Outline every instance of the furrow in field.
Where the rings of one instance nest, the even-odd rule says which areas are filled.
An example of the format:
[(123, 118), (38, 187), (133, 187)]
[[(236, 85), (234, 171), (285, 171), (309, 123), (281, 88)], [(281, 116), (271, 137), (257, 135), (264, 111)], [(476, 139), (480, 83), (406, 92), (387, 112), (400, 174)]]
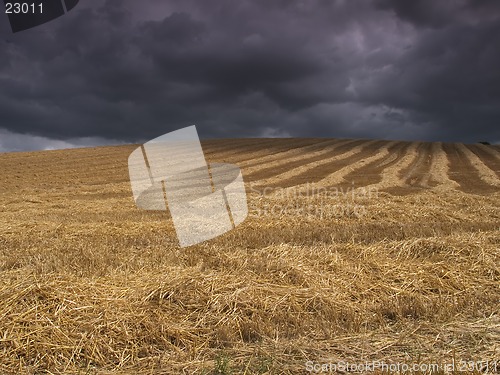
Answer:
[(495, 173), (497, 177), (500, 177), (500, 154), (493, 151), (487, 146), (483, 145), (467, 145), (466, 147), (471, 151), (490, 169)]
[(235, 145), (240, 145), (247, 144), (250, 142), (257, 143), (258, 139), (254, 138), (234, 138), (229, 141), (228, 139), (222, 139), (218, 138), (216, 139), (204, 139), (200, 141), (204, 152), (215, 150), (213, 149), (228, 148), (232, 147)]
[(452, 190), (459, 189), (460, 185), (456, 181), (449, 178), (450, 172), (450, 162), (445, 151), (444, 151), (442, 142), (436, 142), (432, 144), (432, 153), (433, 159), (431, 164), (430, 175), (430, 180), (436, 184), (433, 188), (433, 190)]
[(308, 168), (301, 173), (285, 180), (278, 180), (276, 185), (286, 189), (291, 189), (299, 191), (312, 189), (323, 188), (327, 186), (332, 186), (344, 181), (344, 177), (359, 167), (367, 163), (384, 158), (388, 153), (388, 148), (396, 142), (380, 141), (369, 141), (352, 149), (350, 157), (345, 155), (340, 158), (330, 159), (318, 165), (312, 166), (304, 166)]
[(401, 175), (404, 180), (406, 184), (412, 187), (421, 187), (425, 188), (431, 187), (436, 185), (430, 181), (430, 171), (433, 160), (432, 143), (428, 142), (423, 142), (420, 146), (418, 151), (416, 151), (417, 157), (411, 165), (406, 169), (402, 170)]
[[(249, 160), (238, 163), (242, 170), (245, 181), (253, 181), (270, 176), (275, 176), (280, 170), (289, 171), (297, 166), (301, 166), (317, 160), (322, 160), (331, 155), (336, 155), (365, 142), (358, 140), (343, 140), (329, 139), (329, 140), (315, 143), (307, 146), (303, 146), (296, 144), (294, 148), (287, 147), (287, 150), (269, 155), (253, 157)], [(309, 157), (305, 158), (306, 154)]]
[(304, 139), (274, 139), (271, 143), (265, 144), (246, 150), (239, 148), (228, 153), (214, 153), (206, 155), (208, 162), (215, 162), (240, 164), (253, 161), (258, 158), (264, 157), (281, 153), (290, 150), (290, 148), (298, 148), (308, 146), (323, 141), (318, 138), (306, 138)]
[(472, 166), (476, 169), (481, 179), (486, 183), (493, 186), (500, 187), (500, 180), (494, 170), (490, 169), (476, 154), (469, 149), (463, 144), (458, 144), (457, 146), (470, 162)]
[(238, 139), (234, 140), (230, 139), (226, 140), (218, 139), (220, 140), (202, 141), (203, 152), (207, 155), (211, 155), (222, 156), (226, 154), (237, 154), (248, 151), (252, 152), (260, 149), (278, 147), (278, 148), (291, 147), (298, 145), (310, 144), (319, 141), (315, 138), (305, 138), (299, 139), (295, 138), (281, 139), (266, 139), (247, 138), (243, 139)]
[(457, 144), (447, 143), (443, 143), (443, 148), (447, 155), (449, 162), (449, 177), (460, 185), (459, 189), (464, 192), (474, 194), (486, 194), (498, 192), (498, 187), (490, 185), (484, 181), (476, 168), (472, 164), (469, 158), (462, 152), (462, 148)]
[(320, 156), (316, 161), (308, 160), (303, 160), (298, 162), (296, 166), (289, 166), (288, 169), (280, 173), (272, 173), (267, 177), (253, 180), (257, 186), (266, 187), (282, 187), (284, 188), (297, 185), (297, 181), (312, 181), (310, 182), (318, 181), (328, 174), (328, 172), (340, 165), (348, 165), (354, 160), (358, 160), (363, 157), (361, 154), (363, 150), (368, 148), (375, 144), (384, 143), (380, 141), (365, 141), (355, 141), (351, 143), (343, 144), (337, 148), (331, 154)]
[(333, 157), (347, 152), (365, 141), (346, 140), (334, 143), (327, 142), (299, 150), (302, 152), (297, 153), (292, 157), (281, 157), (275, 161), (263, 164), (260, 160), (252, 166), (244, 169), (243, 171), (245, 179), (249, 181), (257, 181), (262, 180), (286, 173), (306, 165)]
[(235, 139), (230, 142), (218, 139), (216, 140), (205, 140), (201, 141), (202, 148), (205, 155), (208, 155), (228, 152), (226, 153), (234, 152), (240, 147), (254, 146), (258, 144), (257, 140), (249, 139)]
[(255, 171), (269, 168), (276, 162), (282, 162), (280, 163), (302, 158), (306, 155), (309, 155), (319, 153), (324, 153), (330, 151), (334, 148), (336, 148), (343, 144), (350, 142), (355, 142), (355, 140), (349, 139), (329, 139), (309, 145), (298, 147), (291, 147), (287, 150), (277, 153), (272, 154), (259, 158), (251, 160), (248, 160), (239, 164), (249, 175)]
[(65, 180), (72, 180), (72, 186), (89, 181), (97, 182), (99, 179), (101, 184), (105, 184), (128, 181), (127, 156), (135, 148), (135, 144), (126, 146), (104, 147), (94, 148), (67, 150), (44, 151), (28, 153), (16, 153), (17, 159), (15, 171), (24, 170), (30, 172), (21, 174), (11, 183), (19, 189), (24, 188), (32, 190), (58, 188), (65, 185)]
[[(345, 181), (345, 177), (349, 174), (365, 165), (385, 158), (389, 153), (389, 148), (398, 142), (394, 141), (381, 141), (379, 144), (375, 143), (366, 149), (364, 149), (358, 160), (346, 165), (334, 172), (328, 175), (317, 182), (317, 186), (334, 186)], [(365, 157), (370, 154), (372, 156)]]
[(137, 146), (133, 145), (128, 145), (124, 146), (104, 147), (77, 149), (72, 149), (70, 153), (66, 150), (39, 151), (28, 153), (18, 153), (6, 154), (8, 160), (10, 155), (14, 156), (11, 160), (18, 164), (25, 165), (29, 168), (32, 166), (39, 166), (46, 165), (53, 169), (65, 169), (74, 165), (89, 165), (112, 164), (116, 164), (121, 157), (128, 157), (128, 154)]
[(383, 180), (386, 174), (386, 170), (390, 169), (394, 165), (404, 156), (411, 144), (408, 142), (398, 142), (389, 147), (387, 156), (380, 160), (376, 160), (370, 163), (364, 165), (346, 175), (343, 182), (341, 182), (335, 186), (342, 191), (346, 191), (346, 189), (355, 189), (359, 187), (364, 187), (378, 184)]
[(389, 188), (396, 188), (405, 189), (405, 182), (401, 177), (401, 171), (404, 170), (414, 163), (418, 156), (418, 148), (422, 146), (420, 142), (413, 142), (411, 143), (407, 143), (406, 147), (400, 151), (397, 155), (398, 158), (392, 163), (379, 172), (380, 180), (372, 185), (370, 185), (370, 188), (380, 190), (386, 190)]
[(266, 152), (267, 148), (276, 149), (282, 149), (286, 147), (286, 143), (282, 140), (270, 139), (248, 139), (234, 144), (230, 141), (218, 147), (204, 149), (204, 154), (212, 159), (217, 159), (217, 161), (226, 161), (226, 159), (237, 160), (250, 154)]
[(476, 145), (477, 147), (483, 150), (491, 155), (497, 159), (500, 159), (500, 146), (478, 144), (477, 144)]
[(414, 193), (424, 189), (436, 186), (438, 183), (431, 180), (431, 170), (434, 156), (433, 153), (433, 144), (429, 142), (419, 142), (417, 148), (414, 152), (409, 163), (410, 155), (406, 160), (405, 166), (401, 165), (401, 169), (392, 177), (392, 184), (388, 177), (386, 186), (381, 186), (378, 188), (394, 195), (404, 195)]
[(348, 142), (354, 142), (351, 140), (339, 140), (329, 139), (329, 140), (307, 145), (298, 145), (279, 152), (274, 152), (267, 155), (246, 160), (238, 163), (238, 164), (243, 170), (245, 176), (249, 176), (259, 171), (270, 169), (272, 169), (277, 166), (291, 162), (297, 159), (303, 159), (305, 155), (318, 155), (326, 153), (338, 145)]

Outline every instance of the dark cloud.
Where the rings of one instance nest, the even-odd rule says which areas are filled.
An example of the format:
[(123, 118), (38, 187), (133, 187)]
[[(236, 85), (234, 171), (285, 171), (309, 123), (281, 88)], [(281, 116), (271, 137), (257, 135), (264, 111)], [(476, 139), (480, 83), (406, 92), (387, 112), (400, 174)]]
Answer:
[(474, 142), (479, 140), (500, 141), (500, 52), (497, 39), (500, 34), (500, 7), (496, 1), (398, 1), (388, 0), (358, 1), (178, 1), (151, 0), (147, 2), (86, 0), (65, 16), (37, 28), (13, 34), (6, 23), (0, 24), (0, 123), (3, 150), (7, 148), (6, 135), (20, 143), (26, 138), (26, 149), (35, 148), (35, 141), (44, 149), (49, 144), (100, 144), (106, 139), (115, 142), (137, 142), (195, 123), (203, 137), (290, 136), (370, 137), (392, 139), (417, 139)]
[(453, 9), (457, 4), (457, 0), (447, 1), (420, 0), (410, 1), (386, 0), (378, 1), (378, 6), (383, 9), (389, 9), (393, 10), (396, 16), (403, 20), (408, 21), (420, 27), (425, 26), (436, 28), (442, 27), (453, 20)]

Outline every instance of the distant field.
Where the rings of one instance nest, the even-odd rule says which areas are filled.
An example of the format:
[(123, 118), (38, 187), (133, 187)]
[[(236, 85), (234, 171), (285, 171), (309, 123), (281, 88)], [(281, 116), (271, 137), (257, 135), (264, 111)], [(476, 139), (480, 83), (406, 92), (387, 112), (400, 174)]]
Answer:
[(184, 249), (179, 248), (168, 212), (140, 211), (134, 204), (128, 178), (127, 157), (138, 145), (24, 153), (0, 153), (0, 373), (25, 374), (45, 373), (284, 374), (307, 373), (305, 364), (348, 362), (352, 364), (376, 361), (387, 363), (447, 363), (463, 361), (492, 361), (500, 359), (500, 150), (497, 146), (344, 139), (236, 139), (204, 141), (203, 146), (207, 161), (235, 163), (242, 169), (248, 195), (249, 217), (234, 230), (212, 240)]

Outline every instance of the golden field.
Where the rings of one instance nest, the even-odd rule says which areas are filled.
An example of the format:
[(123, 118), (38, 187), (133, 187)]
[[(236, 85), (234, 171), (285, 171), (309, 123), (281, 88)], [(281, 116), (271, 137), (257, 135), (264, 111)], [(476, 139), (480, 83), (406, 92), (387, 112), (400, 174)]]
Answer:
[(494, 361), (500, 359), (500, 150), (498, 146), (344, 139), (235, 139), (203, 141), (202, 145), (208, 162), (231, 162), (241, 167), (248, 194), (249, 216), (240, 226), (220, 237), (188, 248), (180, 248), (168, 212), (144, 211), (135, 207), (129, 182), (127, 158), (138, 145), (20, 153), (0, 153), (0, 374), (297, 374), (308, 373), (305, 363), (447, 363), (463, 361)]

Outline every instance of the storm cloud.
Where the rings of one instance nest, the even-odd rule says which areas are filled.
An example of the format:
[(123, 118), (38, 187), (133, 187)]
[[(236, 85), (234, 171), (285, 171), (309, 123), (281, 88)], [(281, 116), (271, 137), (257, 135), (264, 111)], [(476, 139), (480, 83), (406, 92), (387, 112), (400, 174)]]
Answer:
[(481, 141), (500, 142), (500, 3), (496, 1), (439, 1), (423, 0), (407, 2), (393, 0), (353, 1), (240, 1), (86, 0), (68, 14), (42, 26), (15, 34), (10, 31), (6, 18), (0, 26), (0, 151), (39, 149), (125, 142), (140, 142), (195, 123), (203, 138), (252, 137), (346, 137), (473, 142)]

